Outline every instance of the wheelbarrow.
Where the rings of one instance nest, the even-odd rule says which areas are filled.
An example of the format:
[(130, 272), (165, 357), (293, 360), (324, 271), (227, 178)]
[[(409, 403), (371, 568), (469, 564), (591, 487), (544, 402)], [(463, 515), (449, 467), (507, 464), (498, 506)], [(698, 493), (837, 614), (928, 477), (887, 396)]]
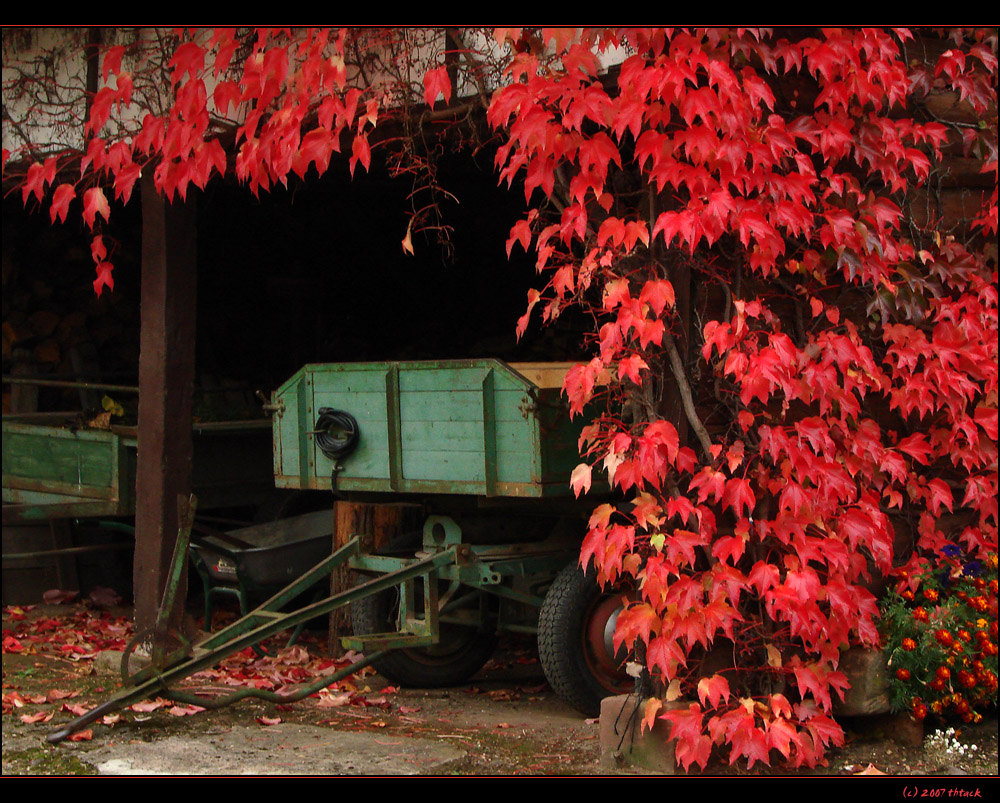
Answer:
[[(189, 550), (191, 561), (203, 584), (205, 629), (210, 631), (214, 604), (218, 597), (233, 597), (239, 601), (241, 615), (246, 616), (254, 604), (267, 599), (331, 554), (333, 547), (331, 511), (318, 511), (226, 532), (216, 532), (195, 524)], [(302, 623), (295, 629), (288, 646), (295, 643), (306, 623)], [(312, 601), (323, 591), (317, 588)]]

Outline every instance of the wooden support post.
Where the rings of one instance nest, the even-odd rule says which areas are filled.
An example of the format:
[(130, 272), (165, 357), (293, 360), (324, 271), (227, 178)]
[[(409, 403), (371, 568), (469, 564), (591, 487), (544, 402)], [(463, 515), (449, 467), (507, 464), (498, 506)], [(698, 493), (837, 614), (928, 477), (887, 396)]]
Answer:
[[(360, 536), (361, 553), (373, 554), (406, 533), (421, 531), (424, 517), (423, 507), (411, 504), (378, 504), (338, 501), (334, 505), (334, 539), (335, 549), (342, 546), (355, 536)], [(339, 636), (350, 634), (350, 612), (346, 607), (333, 610), (330, 615), (329, 648), (332, 655), (339, 656), (342, 652)], [(351, 589), (355, 584), (355, 578), (349, 568), (345, 566), (336, 570), (331, 576), (331, 593), (335, 594)], [(420, 541), (415, 539), (415, 547)]]
[[(196, 213), (194, 199), (169, 203), (154, 189), (151, 171), (142, 181), (142, 241), (138, 440), (138, 457), (136, 491), (136, 543), (133, 573), (137, 630), (153, 627), (167, 577), (178, 528), (177, 497), (190, 494), (192, 453), (192, 401), (194, 387), (196, 279)], [(178, 599), (183, 600), (186, 583), (182, 583)], [(183, 605), (178, 605), (177, 617), (181, 617)]]

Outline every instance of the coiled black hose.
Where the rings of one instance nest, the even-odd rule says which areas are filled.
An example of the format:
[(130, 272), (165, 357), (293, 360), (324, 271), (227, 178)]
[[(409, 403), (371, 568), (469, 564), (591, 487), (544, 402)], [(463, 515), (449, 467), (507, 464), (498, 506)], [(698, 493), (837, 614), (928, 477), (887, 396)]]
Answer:
[(320, 408), (314, 434), (316, 444), (323, 454), (333, 462), (331, 478), (332, 488), (336, 493), (337, 476), (343, 467), (341, 461), (355, 450), (359, 442), (360, 432), (356, 419), (349, 413), (331, 408)]

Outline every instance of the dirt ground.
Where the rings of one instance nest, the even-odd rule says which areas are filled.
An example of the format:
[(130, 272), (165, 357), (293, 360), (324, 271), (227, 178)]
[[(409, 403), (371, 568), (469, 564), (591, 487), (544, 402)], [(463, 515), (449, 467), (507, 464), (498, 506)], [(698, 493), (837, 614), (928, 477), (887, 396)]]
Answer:
[[(144, 775), (328, 775), (539, 776), (644, 775), (645, 769), (602, 762), (598, 720), (585, 718), (560, 701), (546, 685), (531, 638), (504, 640), (496, 655), (471, 682), (456, 688), (432, 690), (398, 688), (369, 669), (301, 702), (289, 705), (248, 699), (225, 708), (194, 713), (161, 700), (127, 709), (86, 729), (81, 740), (49, 745), (44, 737), (71, 720), (75, 714), (106, 700), (120, 685), (116, 665), (128, 628), (128, 610), (96, 611), (84, 604), (4, 609), (2, 772), (6, 776)], [(829, 755), (829, 765), (797, 776), (879, 774), (958, 780), (960, 776), (997, 776), (997, 721), (995, 716), (945, 737), (946, 724), (928, 725), (923, 744), (905, 744), (888, 737), (901, 729), (863, 720), (846, 722), (847, 745)], [(312, 633), (299, 645), (269, 663), (251, 655), (222, 674), (208, 674), (191, 682), (200, 687), (239, 684), (271, 689), (329, 668), (324, 633)], [(773, 776), (789, 774), (780, 768), (757, 765), (749, 772), (719, 762), (703, 774)]]

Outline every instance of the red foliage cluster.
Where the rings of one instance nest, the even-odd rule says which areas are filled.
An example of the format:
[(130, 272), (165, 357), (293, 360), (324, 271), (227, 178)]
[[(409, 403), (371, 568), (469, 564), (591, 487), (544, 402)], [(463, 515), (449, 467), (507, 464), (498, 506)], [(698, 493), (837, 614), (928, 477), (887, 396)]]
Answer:
[[(568, 188), (557, 216), (549, 220), (535, 210), (511, 231), (511, 243), (534, 248), (547, 288), (528, 297), (547, 320), (574, 303), (593, 314), (595, 357), (569, 374), (565, 386), (573, 412), (608, 410), (586, 429), (581, 445), (588, 460), (572, 476), (577, 494), (591, 487), (596, 470), (628, 501), (601, 505), (591, 518), (580, 561), (606, 583), (631, 576), (639, 595), (619, 617), (616, 642), (634, 646), (668, 700), (698, 698), (687, 707), (646, 710), (671, 722), (680, 764), (705, 766), (715, 745), (729, 745), (729, 761), (770, 762), (773, 750), (796, 766), (820, 763), (826, 747), (844, 738), (830, 713), (849, 683), (837, 667), (847, 644), (878, 645), (877, 602), (868, 582), (892, 571), (900, 528), (916, 523), (909, 575), (912, 582), (932, 566), (926, 557), (953, 540), (975, 555), (997, 545), (997, 274), (980, 247), (997, 234), (996, 39), (982, 32), (957, 32), (931, 57), (909, 31), (831, 29), (802, 31), (644, 29), (588, 32), (557, 50), (523, 47), (490, 110), (490, 120), (510, 133), (498, 160), (503, 178), (523, 173), (527, 196), (555, 198), (560, 175)], [(955, 156), (974, 158), (991, 178), (961, 239), (943, 233), (940, 220), (917, 220), (910, 202)], [(953, 92), (974, 124), (935, 119), (925, 108), (928, 95)], [(629, 48), (614, 84), (599, 77), (593, 53), (610, 46)], [(669, 418), (656, 389), (671, 382), (680, 386), (684, 416)], [(690, 428), (698, 451), (685, 444), (679, 428)]]

